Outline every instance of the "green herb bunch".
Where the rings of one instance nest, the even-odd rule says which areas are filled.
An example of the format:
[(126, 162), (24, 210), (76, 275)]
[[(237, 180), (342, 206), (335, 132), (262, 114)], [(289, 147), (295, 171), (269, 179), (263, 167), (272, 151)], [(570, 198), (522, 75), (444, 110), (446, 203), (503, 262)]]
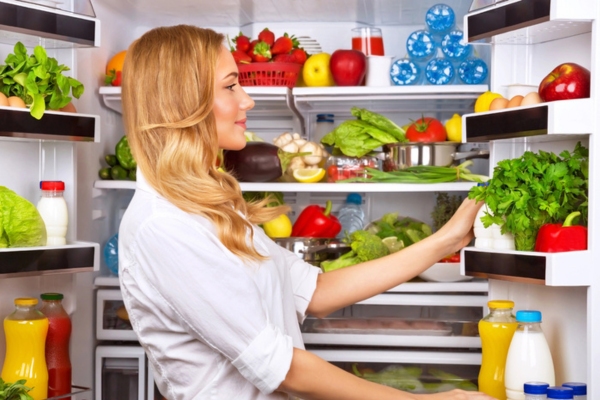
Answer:
[(514, 234), (516, 250), (533, 251), (538, 230), (544, 224), (561, 222), (572, 212), (577, 211), (581, 212), (582, 218), (581, 225), (587, 225), (588, 198), (588, 175), (589, 151), (578, 142), (573, 152), (564, 151), (557, 155), (550, 152), (540, 151), (536, 153), (528, 151), (518, 158), (500, 161), (494, 169), (493, 177), (488, 181), (488, 186), (473, 187), (468, 194), (469, 198), (485, 202), (489, 211), (481, 218), (485, 227), (495, 224), (500, 225), (502, 233)]
[(27, 393), (32, 389), (24, 385), (27, 380), (19, 380), (14, 383), (7, 383), (0, 377), (0, 400), (33, 400), (33, 397)]
[(84, 85), (76, 79), (63, 75), (62, 72), (71, 70), (66, 66), (58, 64), (57, 59), (47, 56), (45, 49), (41, 46), (35, 46), (32, 56), (27, 54), (27, 50), (21, 42), (17, 42), (14, 47), (14, 53), (8, 55), (5, 60), (5, 65), (0, 65), (0, 91), (8, 97), (17, 96), (21, 98), (30, 109), (30, 113), (35, 119), (40, 119), (46, 109), (57, 110), (66, 106), (73, 99), (68, 95), (72, 94), (75, 98), (79, 98), (84, 92)]
[(462, 203), (463, 200), (461, 196), (455, 195), (450, 195), (445, 192), (436, 192), (436, 203), (431, 214), (434, 230), (437, 231), (448, 222)]

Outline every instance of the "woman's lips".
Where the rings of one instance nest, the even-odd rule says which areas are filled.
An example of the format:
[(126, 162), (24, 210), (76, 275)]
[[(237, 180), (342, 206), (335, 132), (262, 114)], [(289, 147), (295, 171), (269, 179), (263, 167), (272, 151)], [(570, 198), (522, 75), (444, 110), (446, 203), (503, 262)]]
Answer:
[(240, 126), (244, 128), (245, 131), (246, 127), (246, 123), (247, 119), (243, 119), (243, 120), (236, 121), (235, 124)]

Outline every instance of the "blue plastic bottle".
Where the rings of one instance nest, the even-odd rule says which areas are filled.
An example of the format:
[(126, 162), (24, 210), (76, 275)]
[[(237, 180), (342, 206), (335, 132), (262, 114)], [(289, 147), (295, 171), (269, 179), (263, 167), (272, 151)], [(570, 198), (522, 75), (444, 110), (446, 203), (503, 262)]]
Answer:
[(443, 53), (445, 57), (449, 59), (453, 62), (457, 63), (467, 58), (472, 52), (472, 46), (463, 40), (463, 31), (455, 29), (445, 34), (442, 40), (441, 44), (441, 48)]
[(488, 76), (488, 68), (486, 62), (479, 58), (469, 58), (460, 63), (458, 70), (458, 75), (461, 82), (467, 84), (481, 84), (485, 82)]
[(418, 84), (422, 82), (422, 71), (420, 67), (412, 60), (407, 58), (402, 58), (404, 59), (399, 59), (393, 62), (390, 71), (390, 77), (392, 81), (395, 85), (403, 86), (412, 85)]
[(407, 38), (406, 45), (407, 52), (412, 61), (419, 62), (424, 62), (430, 60), (435, 55), (437, 47), (431, 34), (425, 30), (418, 30), (411, 33)]
[(337, 237), (342, 238), (347, 234), (349, 234), (357, 230), (363, 229), (364, 223), (364, 212), (362, 208), (362, 198), (360, 194), (356, 193), (350, 193), (347, 197), (346, 202), (340, 209), (338, 215), (338, 219), (343, 228)]
[(441, 41), (443, 36), (454, 28), (456, 20), (455, 14), (452, 8), (445, 4), (437, 4), (431, 7), (430, 7), (425, 16), (425, 21), (428, 29), (431, 33), (436, 41)]
[(427, 81), (432, 84), (437, 85), (444, 85), (451, 84), (454, 80), (455, 75), (455, 71), (453, 66), (450, 60), (440, 57), (436, 57), (427, 63), (425, 70), (425, 76)]
[(525, 400), (542, 400), (547, 399), (547, 389), (549, 386), (549, 384), (544, 382), (524, 382), (524, 388)]

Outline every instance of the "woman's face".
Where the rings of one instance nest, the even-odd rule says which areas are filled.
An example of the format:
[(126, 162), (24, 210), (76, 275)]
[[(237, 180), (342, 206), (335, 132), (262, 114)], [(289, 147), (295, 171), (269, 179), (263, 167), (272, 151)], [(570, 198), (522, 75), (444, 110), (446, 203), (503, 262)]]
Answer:
[(254, 102), (246, 93), (238, 82), (238, 68), (230, 52), (223, 46), (217, 63), (215, 85), (215, 91), (213, 111), (216, 122), (219, 148), (229, 150), (238, 150), (245, 147), (246, 141), (244, 133), (246, 130), (246, 112), (254, 107)]

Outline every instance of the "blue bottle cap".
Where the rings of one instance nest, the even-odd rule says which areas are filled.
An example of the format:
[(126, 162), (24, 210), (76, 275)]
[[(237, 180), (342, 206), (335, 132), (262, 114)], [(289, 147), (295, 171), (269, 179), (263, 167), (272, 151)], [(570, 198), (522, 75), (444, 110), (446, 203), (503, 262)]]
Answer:
[(452, 8), (445, 4), (437, 4), (428, 9), (425, 16), (425, 21), (429, 30), (435, 33), (443, 33), (451, 29), (455, 24), (455, 14)]
[(465, 42), (463, 38), (463, 32), (460, 30), (452, 30), (443, 37), (441, 44), (441, 48), (444, 55), (450, 59), (454, 61), (459, 61), (463, 60), (471, 54), (472, 49), (471, 45)]
[(421, 71), (417, 64), (409, 59), (405, 58), (394, 61), (390, 69), (390, 77), (392, 81), (395, 85), (402, 85), (400, 86), (415, 84), (419, 81)]
[(356, 193), (349, 193), (347, 197), (346, 202), (355, 204), (360, 205), (362, 204), (362, 198), (360, 194)]
[(434, 55), (437, 47), (430, 33), (425, 30), (418, 30), (411, 33), (406, 40), (406, 48), (408, 54), (412, 60), (417, 61), (428, 60)]
[(516, 312), (516, 318), (517, 322), (536, 323), (541, 323), (542, 321), (542, 315), (540, 311), (532, 310), (520, 310)]
[(480, 84), (484, 82), (487, 78), (488, 74), (488, 68), (486, 62), (479, 58), (469, 58), (460, 63), (458, 69), (458, 73), (460, 78), (463, 83), (468, 84)]
[(550, 385), (548, 383), (542, 382), (528, 382), (524, 384), (524, 393), (527, 394), (545, 394), (547, 393), (547, 389)]
[(334, 118), (334, 114), (317, 114), (317, 120), (322, 119), (332, 119)]
[(561, 384), (564, 387), (568, 387), (572, 389), (573, 389), (573, 395), (587, 395), (587, 386), (585, 383), (579, 382), (569, 382)]
[(550, 399), (573, 399), (573, 389), (566, 387), (559, 387), (553, 386), (555, 387), (548, 387), (547, 390), (547, 398)]
[(449, 84), (453, 80), (455, 73), (454, 68), (451, 62), (446, 59), (437, 57), (428, 62), (425, 68), (425, 75), (427, 80), (432, 84), (436, 85), (440, 85)]

